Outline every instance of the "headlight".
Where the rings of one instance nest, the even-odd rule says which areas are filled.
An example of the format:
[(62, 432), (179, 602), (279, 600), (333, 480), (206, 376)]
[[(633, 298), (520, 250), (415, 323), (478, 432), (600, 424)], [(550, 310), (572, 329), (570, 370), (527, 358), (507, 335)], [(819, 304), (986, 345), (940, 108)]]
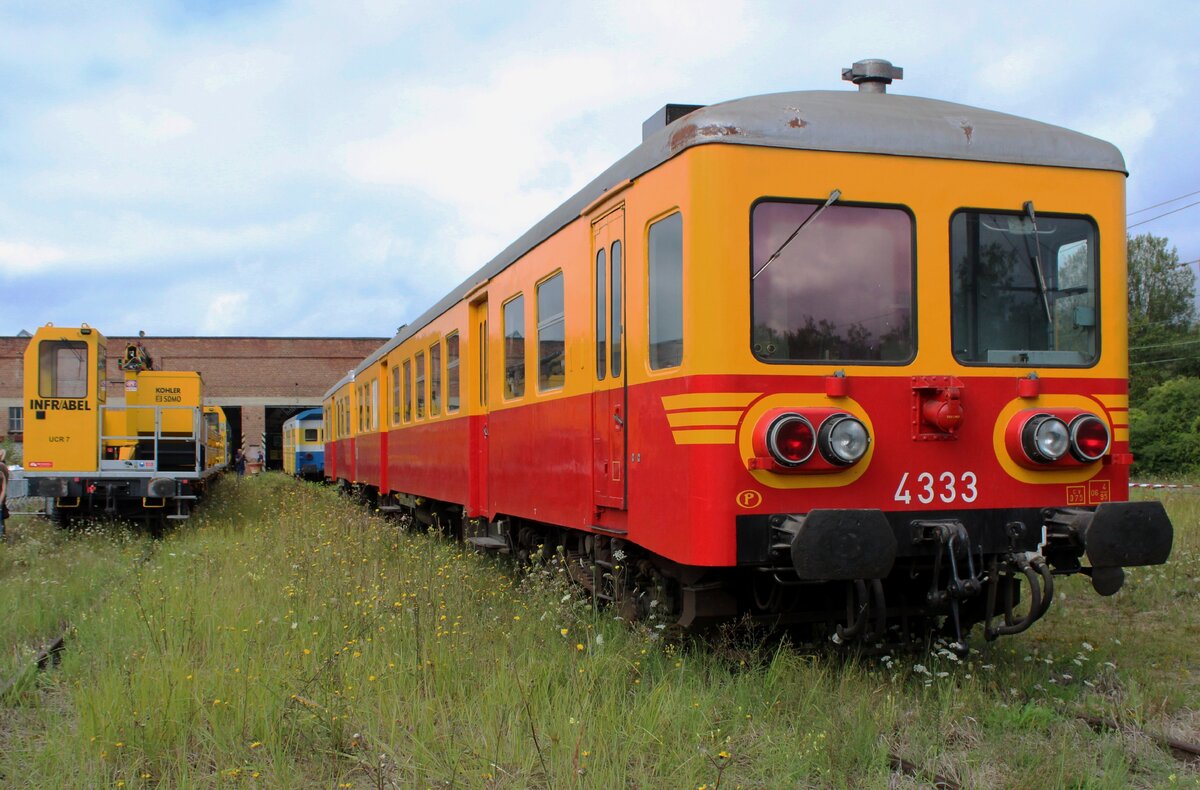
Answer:
[(1058, 460), (1068, 451), (1070, 444), (1070, 433), (1066, 424), (1062, 419), (1049, 415), (1041, 414), (1030, 418), (1025, 425), (1022, 434), (1022, 447), (1030, 460), (1040, 463), (1051, 463)]
[(819, 440), (819, 445), (823, 457), (832, 464), (847, 466), (855, 463), (863, 457), (870, 445), (870, 436), (864, 424), (856, 418), (843, 414), (827, 418), (821, 425)]

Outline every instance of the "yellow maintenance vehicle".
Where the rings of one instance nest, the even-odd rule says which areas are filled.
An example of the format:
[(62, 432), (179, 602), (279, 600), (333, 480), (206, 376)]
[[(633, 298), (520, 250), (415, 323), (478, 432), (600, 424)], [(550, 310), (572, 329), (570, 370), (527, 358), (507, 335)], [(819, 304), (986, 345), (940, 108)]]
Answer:
[(28, 495), (52, 498), (57, 519), (64, 524), (89, 514), (106, 513), (158, 522), (186, 519), (208, 480), (228, 465), (228, 423), (220, 407), (203, 405), (203, 383), (198, 371), (154, 371), (152, 360), (140, 343), (128, 344), (118, 365), (124, 376), (124, 402), (108, 404), (107, 341), (100, 332), (86, 325), (69, 328), (46, 325), (37, 330), (26, 351), (24, 363), (24, 394), (26, 410), (23, 475), (28, 481)]

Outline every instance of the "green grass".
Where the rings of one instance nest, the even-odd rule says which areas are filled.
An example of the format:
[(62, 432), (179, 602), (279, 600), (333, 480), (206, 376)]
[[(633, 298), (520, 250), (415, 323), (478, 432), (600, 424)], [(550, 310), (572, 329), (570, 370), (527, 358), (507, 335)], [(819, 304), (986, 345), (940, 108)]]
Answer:
[(7, 787), (718, 787), (919, 787), (929, 782), (892, 773), (891, 752), (970, 787), (1123, 787), (1200, 786), (1200, 774), (1132, 732), (1093, 732), (1076, 714), (1093, 713), (1200, 742), (1200, 614), (1200, 494), (1162, 494), (1178, 528), (1173, 561), (1162, 568), (1136, 570), (1117, 597), (1098, 599), (1084, 580), (1067, 580), (1049, 617), (1026, 634), (985, 645), (977, 632), (973, 654), (961, 661), (947, 651), (868, 658), (804, 655), (737, 629), (694, 647), (662, 639), (652, 623), (634, 629), (578, 599), (550, 566), (518, 579), (509, 567), (427, 534), (406, 532), (323, 488), (268, 475), (222, 482), (194, 520), (157, 543), (113, 529), (65, 535), (35, 518), (16, 521), (9, 545), (0, 547), (0, 630), (7, 653), (0, 678), (8, 679), (65, 620), (73, 625), (61, 667), (26, 678), (0, 705), (0, 783)]

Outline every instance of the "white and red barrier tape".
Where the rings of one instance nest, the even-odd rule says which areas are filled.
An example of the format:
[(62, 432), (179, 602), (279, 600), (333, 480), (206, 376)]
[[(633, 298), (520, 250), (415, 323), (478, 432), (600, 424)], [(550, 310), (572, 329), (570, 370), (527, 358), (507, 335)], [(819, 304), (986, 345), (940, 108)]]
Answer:
[(1134, 483), (1130, 482), (1128, 487), (1133, 488), (1160, 489), (1174, 490), (1175, 489), (1200, 489), (1200, 484), (1176, 484), (1154, 483)]

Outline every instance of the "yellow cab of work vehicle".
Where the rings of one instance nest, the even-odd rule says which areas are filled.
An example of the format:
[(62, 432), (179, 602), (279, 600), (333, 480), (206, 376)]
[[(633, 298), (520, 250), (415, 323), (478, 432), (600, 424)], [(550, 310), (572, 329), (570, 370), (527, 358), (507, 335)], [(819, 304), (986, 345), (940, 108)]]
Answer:
[(124, 375), (124, 403), (108, 403), (107, 338), (89, 326), (65, 328), (48, 324), (37, 331), (27, 347), (24, 363), (24, 393), (27, 415), (24, 450), (29, 495), (53, 498), (59, 522), (101, 512), (156, 521), (187, 518), (207, 479), (227, 465), (228, 425), (220, 407), (204, 406), (201, 374), (193, 371), (156, 371), (140, 342), (128, 346), (118, 364)]

